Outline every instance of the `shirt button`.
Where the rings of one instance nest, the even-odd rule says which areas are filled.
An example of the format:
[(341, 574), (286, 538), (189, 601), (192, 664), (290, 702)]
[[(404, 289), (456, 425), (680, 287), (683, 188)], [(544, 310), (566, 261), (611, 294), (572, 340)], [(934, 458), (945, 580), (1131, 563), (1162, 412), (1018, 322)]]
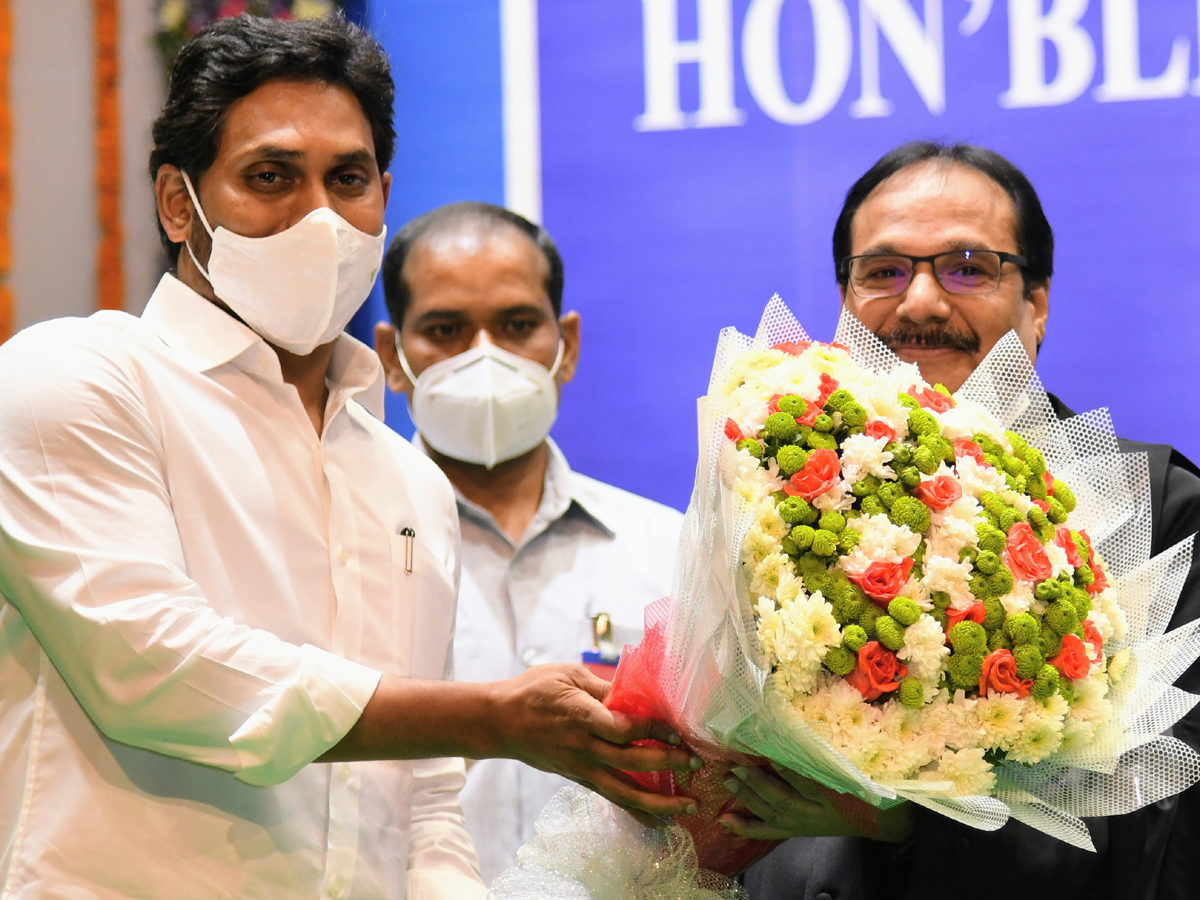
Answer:
[(336, 550), (336, 556), (339, 563), (344, 566), (348, 560), (348, 553), (344, 545), (339, 545)]
[(815, 896), (814, 900), (833, 900), (832, 895), (827, 892), (821, 892)]
[(339, 774), (340, 780), (344, 783), (350, 780), (352, 773), (350, 765), (346, 763), (342, 763), (339, 767)]
[(955, 838), (954, 845), (956, 853), (959, 857), (964, 857), (969, 854), (971, 847), (969, 839), (963, 837)]
[(538, 650), (533, 647), (528, 647), (521, 653), (521, 659), (525, 666), (530, 667), (534, 665), (538, 656)]
[(346, 894), (345, 886), (342, 881), (336, 880), (330, 885), (329, 894), (333, 900), (341, 900)]

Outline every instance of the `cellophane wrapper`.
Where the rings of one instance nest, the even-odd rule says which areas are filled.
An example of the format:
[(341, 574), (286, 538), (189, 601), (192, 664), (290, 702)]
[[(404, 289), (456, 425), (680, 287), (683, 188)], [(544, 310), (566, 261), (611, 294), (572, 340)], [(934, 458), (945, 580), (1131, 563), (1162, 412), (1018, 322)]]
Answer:
[[(1172, 684), (1200, 654), (1200, 620), (1166, 632), (1192, 561), (1193, 538), (1151, 557), (1151, 495), (1147, 454), (1121, 453), (1107, 409), (1059, 420), (1019, 338), (1012, 331), (1000, 340), (954, 397), (975, 402), (1042, 453), (1047, 468), (1072, 487), (1078, 505), (1070, 516), (1071, 528), (1087, 531), (1117, 592), (1127, 625), (1121, 638), (1105, 642), (1105, 655), (1123, 654), (1124, 674), (1108, 693), (1112, 713), (1088, 743), (1076, 743), (1033, 765), (1002, 760), (994, 765), (995, 787), (985, 796), (961, 796), (953, 783), (915, 779), (879, 783), (866, 776), (803, 720), (775, 684), (758, 631), (741, 547), (755, 516), (734, 488), (739, 461), (724, 426), (735, 410), (722, 388), (736, 360), (750, 351), (812, 340), (777, 296), (768, 304), (755, 336), (725, 328), (720, 336), (707, 395), (698, 401), (699, 451), (695, 484), (683, 527), (671, 597), (647, 610), (647, 640), (624, 654), (608, 705), (631, 713), (656, 715), (674, 726), (707, 763), (694, 777), (638, 773), (639, 781), (657, 791), (700, 797), (700, 816), (676, 818), (694, 837), (702, 866), (733, 874), (771, 848), (770, 842), (739, 841), (720, 830), (715, 818), (737, 804), (719, 785), (732, 764), (768, 760), (821, 784), (844, 817), (869, 835), (874, 824), (868, 810), (884, 809), (907, 800), (980, 830), (997, 830), (1011, 817), (1079, 848), (1095, 850), (1082, 817), (1122, 815), (1180, 792), (1200, 780), (1200, 754), (1164, 733), (1200, 700)], [(844, 308), (834, 340), (864, 369), (883, 375), (904, 364)], [(609, 898), (632, 894), (613, 893), (548, 893), (542, 896)]]

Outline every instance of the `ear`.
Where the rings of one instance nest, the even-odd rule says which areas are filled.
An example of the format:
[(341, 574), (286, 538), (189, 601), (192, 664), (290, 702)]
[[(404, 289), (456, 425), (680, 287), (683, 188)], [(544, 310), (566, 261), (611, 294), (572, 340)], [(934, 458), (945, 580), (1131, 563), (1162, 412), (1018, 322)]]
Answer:
[(573, 378), (577, 368), (580, 346), (580, 317), (577, 311), (571, 311), (562, 316), (559, 321), (560, 329), (564, 345), (563, 356), (557, 375), (557, 381), (560, 386), (569, 383)]
[(381, 321), (376, 324), (374, 331), (375, 349), (385, 372), (385, 380), (388, 387), (395, 393), (405, 393), (411, 390), (412, 386), (400, 363), (396, 344), (397, 330), (391, 322)]
[(390, 196), (390, 191), (393, 180), (390, 171), (382, 174), (381, 179), (381, 185), (385, 208)]
[(168, 238), (173, 242), (182, 243), (187, 239), (195, 215), (193, 205), (185, 186), (180, 169), (173, 165), (165, 164), (160, 166), (156, 175), (154, 186), (158, 217)]
[(1049, 314), (1049, 303), (1048, 298), (1050, 287), (1050, 280), (1048, 279), (1043, 282), (1034, 285), (1027, 300), (1030, 305), (1030, 314), (1036, 337), (1036, 344), (1040, 346), (1045, 336), (1046, 325)]

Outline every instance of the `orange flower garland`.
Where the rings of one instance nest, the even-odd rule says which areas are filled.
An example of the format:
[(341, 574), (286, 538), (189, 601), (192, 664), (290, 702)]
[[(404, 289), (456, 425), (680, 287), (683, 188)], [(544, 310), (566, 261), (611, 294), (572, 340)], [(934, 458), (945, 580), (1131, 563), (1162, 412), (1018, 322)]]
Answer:
[(119, 309), (123, 307), (124, 277), (122, 254), (123, 232), (120, 214), (121, 164), (120, 139), (120, 113), (118, 87), (118, 0), (94, 0), (96, 128), (96, 168), (95, 172), (100, 238), (97, 256), (97, 307), (101, 309)]
[(13, 324), (13, 300), (9, 282), (11, 263), (11, 238), (9, 224), (11, 205), (11, 132), (9, 78), (11, 55), (11, 9), (10, 0), (0, 0), (0, 344), (11, 336)]

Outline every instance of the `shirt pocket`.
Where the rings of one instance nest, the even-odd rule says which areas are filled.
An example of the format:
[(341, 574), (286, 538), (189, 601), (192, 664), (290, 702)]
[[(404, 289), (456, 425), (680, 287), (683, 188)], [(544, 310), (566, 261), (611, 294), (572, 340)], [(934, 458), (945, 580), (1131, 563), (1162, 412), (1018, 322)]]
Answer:
[(456, 599), (452, 577), (443, 564), (417, 536), (390, 535), (391, 557), (391, 610), (395, 645), (393, 650), (394, 672), (399, 675), (416, 678), (441, 679), (448, 674), (456, 604)]

